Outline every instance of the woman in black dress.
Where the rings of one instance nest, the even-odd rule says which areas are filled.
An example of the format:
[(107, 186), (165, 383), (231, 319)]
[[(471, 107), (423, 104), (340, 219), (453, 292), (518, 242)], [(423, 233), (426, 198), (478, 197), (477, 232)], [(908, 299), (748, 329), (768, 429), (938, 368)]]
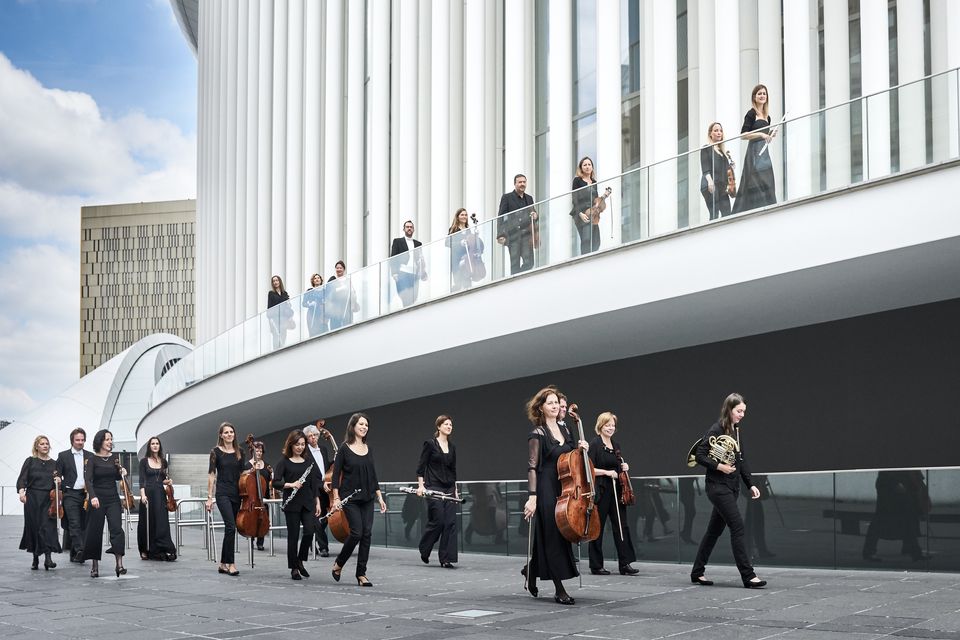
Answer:
[(445, 242), (450, 251), (451, 287), (452, 292), (470, 288), (472, 284), (469, 268), (467, 264), (468, 240), (469, 217), (466, 209), (461, 207), (455, 213), (451, 225), (448, 230), (448, 236)]
[(288, 331), (293, 323), (293, 310), (289, 302), (289, 295), (284, 286), (282, 279), (277, 274), (271, 278), (271, 289), (268, 293), (267, 309), (278, 308), (268, 314), (273, 340), (273, 348), (277, 349), (284, 346)]
[(240, 575), (235, 563), (236, 516), (240, 508), (239, 479), (242, 472), (251, 466), (243, 460), (240, 449), (236, 444), (235, 430), (232, 424), (225, 422), (220, 425), (218, 436), (218, 444), (210, 452), (208, 472), (208, 492), (206, 504), (206, 511), (211, 512), (215, 501), (224, 524), (224, 532), (218, 573), (234, 576)]
[[(559, 406), (558, 391), (549, 387), (540, 390), (526, 405), (527, 418), (535, 426), (528, 436), (528, 488), (529, 496), (524, 506), (524, 517), (531, 522), (533, 542), (529, 565), (521, 571), (528, 577), (528, 590), (535, 598), (538, 593), (536, 579), (552, 580), (556, 589), (555, 600), (558, 604), (571, 605), (576, 601), (565, 591), (562, 581), (579, 575), (574, 559), (572, 544), (563, 537), (556, 523), (555, 508), (561, 489), (557, 468), (557, 461), (561, 454), (573, 451), (578, 446), (569, 429), (558, 424)], [(580, 441), (579, 446), (586, 451), (589, 445), (584, 441)]]
[(52, 552), (60, 553), (61, 549), (56, 528), (56, 519), (49, 516), (50, 502), (50, 492), (60, 480), (56, 475), (56, 461), (49, 456), (50, 446), (48, 438), (42, 435), (35, 438), (30, 455), (24, 462), (17, 481), (17, 488), (20, 500), (24, 507), (24, 525), (20, 548), (33, 554), (31, 569), (37, 570), (39, 566), (39, 555), (44, 554), (44, 569), (48, 570), (57, 567), (50, 556)]
[(115, 556), (115, 570), (117, 577), (127, 573), (122, 562), (125, 551), (125, 537), (122, 525), (122, 506), (117, 487), (117, 481), (127, 476), (127, 470), (120, 465), (118, 456), (112, 452), (113, 446), (113, 437), (111, 432), (105, 429), (97, 432), (93, 440), (94, 455), (85, 466), (84, 476), (89, 500), (87, 524), (83, 553), (83, 559), (92, 559), (91, 578), (98, 577), (99, 561), (103, 553), (102, 546), (103, 530), (105, 520), (109, 530), (110, 548), (105, 552)]
[(749, 141), (744, 159), (742, 172), (736, 198), (732, 210), (733, 214), (754, 209), (776, 203), (775, 180), (770, 153), (769, 144), (777, 134), (776, 129), (770, 129), (769, 96), (766, 86), (759, 84), (754, 87), (751, 95), (752, 107), (745, 115), (741, 131), (742, 137)]
[[(418, 482), (417, 495), (423, 496), (425, 489), (435, 490), (458, 497), (456, 482), (456, 450), (450, 439), (453, 428), (452, 419), (445, 415), (439, 415), (435, 422), (436, 430), (434, 438), (424, 442), (417, 470)], [(448, 569), (455, 569), (454, 563), (458, 562), (458, 553), (456, 531), (457, 502), (443, 500), (427, 500), (427, 525), (419, 544), (421, 559), (425, 564), (429, 564), (429, 557), (434, 545), (439, 540), (438, 558), (441, 566)]]
[[(596, 501), (601, 523), (600, 536), (589, 543), (589, 562), (591, 573), (595, 575), (609, 575), (609, 571), (603, 568), (603, 555), (602, 550), (603, 532), (608, 520), (613, 528), (613, 538), (618, 558), (619, 572), (623, 575), (635, 575), (640, 572), (629, 564), (637, 559), (629, 530), (626, 509), (621, 498), (618, 475), (621, 470), (628, 472), (629, 468), (620, 455), (620, 445), (612, 439), (617, 429), (617, 416), (609, 412), (604, 412), (598, 416), (595, 427), (596, 437), (591, 441), (588, 454), (595, 468), (595, 486), (597, 494)], [(618, 483), (616, 495), (614, 493), (614, 483)]]
[[(756, 576), (746, 549), (744, 523), (737, 504), (741, 479), (749, 487), (752, 499), (758, 499), (761, 491), (753, 484), (750, 472), (739, 447), (739, 424), (745, 414), (746, 408), (742, 396), (733, 392), (724, 400), (719, 419), (708, 429), (696, 450), (696, 461), (705, 468), (705, 491), (713, 507), (707, 529), (701, 541), (691, 573), (691, 582), (704, 586), (710, 586), (714, 583), (704, 577), (705, 568), (715, 544), (725, 527), (729, 527), (733, 555), (745, 588), (760, 588), (768, 584)], [(723, 463), (710, 456), (711, 448), (710, 439), (728, 436), (736, 441), (734, 464)]]
[[(367, 415), (355, 412), (349, 419), (344, 442), (336, 454), (332, 476), (332, 487), (333, 505), (335, 509), (343, 508), (350, 528), (350, 536), (344, 543), (332, 569), (333, 578), (339, 582), (343, 568), (355, 549), (359, 544), (356, 572), (357, 584), (364, 587), (373, 586), (366, 576), (374, 514), (374, 500), (378, 501), (381, 514), (386, 512), (386, 504), (382, 496), (372, 455), (367, 444), (369, 425)], [(360, 489), (345, 506), (341, 503), (340, 495), (349, 495), (356, 489)]]
[(700, 190), (707, 207), (710, 221), (730, 214), (730, 200), (727, 190), (727, 169), (732, 164), (724, 144), (724, 134), (722, 126), (719, 122), (712, 122), (708, 128), (708, 140), (709, 144), (701, 149), (700, 158), (702, 176)]
[(324, 298), (325, 290), (323, 287), (323, 277), (316, 273), (312, 275), (310, 280), (311, 286), (302, 296), (302, 306), (307, 308), (307, 315), (306, 320), (309, 336), (312, 337), (322, 334), (326, 331), (326, 320), (324, 310)]
[(140, 499), (137, 533), (138, 546), (141, 560), (147, 559), (171, 561), (176, 560), (176, 547), (171, 538), (168, 512), (166, 508), (166, 498), (165, 487), (173, 483), (168, 476), (167, 461), (164, 456), (161, 442), (156, 436), (148, 440), (146, 456), (139, 461), (139, 473)]
[[(274, 488), (283, 490), (282, 503), (287, 529), (287, 558), (292, 580), (299, 580), (310, 576), (303, 564), (312, 545), (317, 519), (321, 514), (320, 495), (322, 475), (314, 470), (314, 460), (312, 456), (305, 458), (306, 438), (300, 429), (291, 432), (286, 439), (282, 452), (282, 458), (276, 466), (273, 483)], [(303, 536), (298, 548), (301, 524), (303, 528)]]
[[(597, 182), (594, 171), (594, 166), (591, 158), (585, 157), (580, 160), (572, 186), (573, 207), (570, 213), (576, 226), (580, 241), (580, 254), (584, 255), (599, 249), (600, 243), (599, 224), (593, 220), (591, 214), (598, 197)], [(605, 200), (601, 200), (597, 206), (601, 213), (605, 208)], [(606, 191), (608, 196), (610, 191), (609, 186)]]

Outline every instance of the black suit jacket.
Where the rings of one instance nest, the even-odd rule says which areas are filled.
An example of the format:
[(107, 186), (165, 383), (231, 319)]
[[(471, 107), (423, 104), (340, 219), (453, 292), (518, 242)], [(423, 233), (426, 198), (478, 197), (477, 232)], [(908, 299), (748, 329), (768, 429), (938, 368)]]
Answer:
[[(75, 464), (73, 458), (72, 449), (68, 449), (59, 453), (56, 462), (56, 469), (62, 480), (62, 487), (67, 488), (72, 488), (77, 480), (77, 476)], [(87, 450), (83, 450), (84, 465), (88, 464), (88, 460), (93, 454)]]
[[(408, 252), (408, 246), (404, 237), (401, 237), (392, 239), (390, 257), (392, 257)], [(422, 268), (422, 254), (418, 254), (415, 259), (415, 274), (420, 275)], [(395, 260), (391, 262), (391, 271), (395, 273), (400, 271), (401, 261)], [(421, 247), (422, 243), (416, 239), (412, 239), (413, 244), (415, 249)]]
[[(532, 232), (530, 215), (534, 201), (532, 194), (526, 193), (521, 197), (515, 190), (506, 193), (501, 197), (498, 214), (497, 236), (505, 238), (507, 243), (511, 244), (522, 239), (527, 239), (528, 243)], [(533, 224), (539, 229), (539, 221), (535, 220)]]

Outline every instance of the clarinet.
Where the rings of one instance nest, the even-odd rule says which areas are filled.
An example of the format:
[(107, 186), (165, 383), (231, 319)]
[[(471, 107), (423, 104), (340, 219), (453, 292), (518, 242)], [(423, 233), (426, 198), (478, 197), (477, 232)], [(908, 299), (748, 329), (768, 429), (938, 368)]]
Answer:
[[(298, 487), (294, 487), (290, 495), (283, 502), (280, 507), (282, 511), (295, 496), (300, 488)], [(311, 472), (314, 466), (314, 463), (311, 463), (303, 474), (297, 482), (302, 483), (308, 476)]]

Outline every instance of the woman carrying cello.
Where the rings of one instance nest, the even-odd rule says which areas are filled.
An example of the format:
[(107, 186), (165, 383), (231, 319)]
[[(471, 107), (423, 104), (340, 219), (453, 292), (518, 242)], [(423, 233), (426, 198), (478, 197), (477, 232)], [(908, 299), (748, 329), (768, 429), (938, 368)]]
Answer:
[[(561, 455), (575, 450), (578, 445), (568, 429), (557, 422), (560, 408), (557, 389), (547, 387), (539, 391), (526, 405), (527, 416), (535, 428), (528, 434), (528, 486), (529, 496), (524, 506), (524, 517), (531, 522), (532, 545), (528, 566), (522, 571), (527, 577), (527, 589), (535, 598), (538, 593), (536, 582), (537, 578), (552, 580), (556, 589), (555, 602), (565, 605), (573, 605), (576, 601), (565, 591), (562, 581), (579, 575), (575, 564), (572, 546), (561, 533), (556, 521), (555, 510), (561, 490), (557, 467), (557, 462)], [(586, 452), (588, 444), (581, 440), (578, 446)]]
[(629, 467), (621, 458), (619, 444), (612, 439), (617, 427), (617, 417), (609, 411), (599, 414), (596, 422), (595, 431), (597, 435), (590, 443), (589, 456), (595, 468), (597, 499), (597, 506), (601, 520), (600, 535), (589, 544), (589, 563), (591, 573), (595, 575), (609, 575), (610, 571), (603, 568), (602, 538), (606, 521), (609, 519), (613, 527), (613, 537), (618, 556), (619, 572), (623, 575), (635, 575), (640, 572), (629, 564), (637, 559), (627, 523), (626, 508), (623, 501), (619, 475), (620, 471), (628, 471)]
[(211, 512), (215, 500), (224, 524), (224, 532), (218, 573), (234, 576), (240, 575), (235, 563), (236, 516), (240, 509), (239, 479), (242, 472), (251, 466), (243, 460), (240, 448), (237, 444), (234, 426), (228, 422), (222, 422), (218, 432), (218, 444), (210, 452), (208, 475), (208, 492), (206, 504), (206, 511)]

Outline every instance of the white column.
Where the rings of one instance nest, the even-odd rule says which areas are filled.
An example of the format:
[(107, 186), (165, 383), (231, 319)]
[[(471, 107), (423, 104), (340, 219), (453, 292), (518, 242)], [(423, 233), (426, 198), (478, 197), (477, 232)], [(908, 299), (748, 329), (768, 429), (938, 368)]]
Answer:
[(250, 0), (246, 3), (247, 11), (247, 30), (245, 36), (247, 44), (245, 95), (240, 98), (246, 101), (245, 115), (246, 123), (246, 148), (244, 162), (245, 211), (243, 215), (246, 228), (246, 242), (244, 247), (245, 281), (245, 291), (243, 313), (243, 318), (249, 318), (257, 312), (258, 272), (258, 262), (257, 258), (260, 240), (258, 236), (258, 159), (259, 155), (258, 136), (260, 83), (259, 78), (259, 68), (260, 0)]
[[(484, 40), (483, 72), (484, 88), (482, 95), (484, 128), (483, 164), (483, 179), (481, 188), (483, 196), (482, 204), (483, 210), (494, 210), (499, 202), (497, 175), (497, 157), (499, 152), (498, 143), (499, 136), (497, 114), (499, 90), (497, 82), (497, 22), (496, 15), (498, 2), (484, 2), (484, 18), (482, 36)], [(532, 34), (532, 30), (526, 32)]]
[[(548, 134), (549, 156), (549, 194), (554, 197), (549, 207), (541, 207), (541, 243), (549, 236), (549, 260), (554, 263), (572, 255), (569, 211), (572, 206), (571, 197), (555, 197), (570, 191), (575, 164), (572, 133), (573, 99), (573, 56), (572, 37), (573, 3), (569, 0), (554, 0), (549, 3), (549, 57), (547, 65), (548, 81), (550, 92), (547, 117), (550, 129)], [(548, 235), (544, 233), (544, 225), (549, 225)], [(512, 175), (507, 175), (505, 182), (512, 179)]]
[[(416, 196), (417, 206), (409, 211), (409, 217), (415, 222), (416, 238), (425, 243), (432, 239), (431, 181), (431, 155), (432, 119), (431, 112), (433, 87), (429, 90), (417, 91), (415, 104), (418, 134), (415, 141), (417, 151), (416, 174)], [(424, 88), (431, 87), (432, 74), (431, 35), (432, 18), (431, 11), (431, 0), (416, 0), (418, 7), (418, 34), (416, 59), (417, 77), (422, 78)]]
[[(227, 251), (224, 240), (227, 233), (227, 213), (225, 209), (227, 177), (227, 138), (233, 134), (227, 129), (228, 121), (228, 80), (225, 71), (229, 54), (228, 48), (229, 34), (228, 6), (220, 5), (217, 13), (215, 26), (218, 30), (217, 45), (217, 59), (215, 64), (217, 89), (215, 119), (216, 117), (215, 174), (215, 188), (214, 192), (216, 217), (216, 235), (213, 241), (216, 247), (214, 251), (216, 282), (228, 282), (226, 269)], [(236, 295), (239, 289), (238, 284), (234, 286), (215, 288), (217, 301), (215, 333), (219, 334), (228, 324), (227, 313), (229, 300)]]
[[(866, 96), (887, 89), (889, 85), (889, 47), (887, 5), (887, 0), (861, 0), (860, 9), (861, 43), (861, 77), (862, 95)], [(885, 94), (864, 100), (865, 161), (864, 172), (866, 178), (874, 178), (890, 174), (891, 169), (890, 152), (890, 126), (889, 99)]]
[(925, 82), (915, 82), (924, 76), (924, 43), (923, 0), (897, 0), (896, 8), (897, 22), (898, 84), (903, 85), (914, 82), (898, 89), (899, 169), (903, 171), (926, 165), (926, 123), (929, 116), (925, 95)]
[(418, 0), (394, 0), (394, 33), (398, 40), (394, 45), (394, 57), (392, 61), (396, 83), (391, 87), (396, 108), (391, 118), (391, 126), (396, 129), (396, 147), (392, 156), (396, 163), (391, 168), (391, 178), (396, 196), (391, 203), (389, 236), (383, 241), (389, 244), (389, 238), (401, 235), (403, 222), (408, 219), (416, 220), (418, 205), (418, 119), (417, 114), (418, 98), (418, 59), (419, 21)]
[[(735, 15), (738, 21), (738, 40), (733, 41), (739, 44), (738, 51), (739, 58), (740, 82), (738, 93), (742, 104), (743, 96), (749, 96), (753, 87), (757, 82), (756, 78), (761, 78), (760, 82), (769, 82), (760, 71), (760, 40), (762, 36), (770, 37), (769, 33), (761, 34), (761, 24), (759, 20), (759, 13), (758, 0), (733, 0), (738, 6)], [(774, 6), (779, 16), (779, 3), (773, 3), (768, 0), (759, 0), (760, 5), (766, 4)], [(776, 32), (776, 41), (778, 48), (780, 43), (780, 31)], [(722, 11), (719, 5), (716, 10), (717, 15)], [(775, 93), (780, 93), (778, 83)], [(725, 37), (718, 33), (717, 38)], [(726, 6), (723, 10), (730, 8)]]
[[(286, 240), (286, 184), (287, 170), (286, 166), (287, 84), (287, 63), (288, 49), (287, 44), (288, 4), (283, 1), (274, 5), (274, 38), (273, 75), (272, 168), (271, 239), (270, 267), (272, 274), (282, 274), (286, 264), (285, 244)], [(265, 309), (265, 298), (261, 303)]]
[(850, 106), (831, 108), (850, 99), (849, 32), (848, 6), (840, 2), (828, 2), (823, 5), (824, 39), (825, 104), (828, 109), (825, 113), (826, 141), (826, 183), (828, 190), (844, 186), (850, 183), (851, 173)]
[(304, 25), (304, 13), (303, 0), (290, 0), (287, 32), (288, 44), (287, 69), (286, 176), (286, 199), (285, 256), (283, 272), (284, 283), (293, 296), (304, 290), (302, 243), (303, 219), (303, 121), (304, 95), (303, 87)]
[[(257, 121), (258, 146), (257, 167), (257, 251), (255, 257), (257, 265), (257, 289), (263, 290), (263, 283), (268, 283), (272, 274), (272, 219), (273, 181), (272, 177), (273, 151), (272, 125), (273, 121), (274, 48), (273, 25), (274, 4), (268, 0), (260, 0), (259, 7), (258, 98)], [(265, 298), (261, 301), (258, 297), (255, 308), (259, 311), (265, 309)]]
[(528, 189), (537, 197), (543, 197), (547, 189), (535, 190), (534, 171), (529, 152), (532, 145), (532, 117), (534, 113), (533, 93), (534, 79), (531, 74), (517, 73), (521, 69), (533, 70), (534, 66), (530, 45), (532, 38), (526, 36), (533, 33), (533, 3), (527, 0), (521, 0), (511, 4), (512, 8), (504, 36), (504, 62), (505, 60), (503, 119), (504, 164), (504, 182), (508, 184), (516, 173), (525, 173), (528, 177)]
[[(449, 124), (448, 129), (449, 151), (449, 204), (451, 219), (453, 210), (465, 205), (464, 180), (464, 141), (466, 134), (464, 123), (464, 81), (463, 71), (465, 67), (464, 7), (462, 2), (448, 3), (450, 13), (449, 22)], [(491, 218), (497, 211), (483, 211), (475, 209), (481, 220)]]
[[(616, 0), (599, 0), (597, 7), (598, 34), (597, 39), (597, 173), (601, 180), (615, 176), (622, 172), (622, 162), (620, 42), (613, 34), (620, 34), (620, 5)], [(600, 224), (601, 248), (619, 245), (621, 239), (620, 208), (622, 183), (618, 180), (599, 185), (601, 189), (609, 185), (613, 191), (609, 199), (606, 212), (602, 215)]]
[(678, 151), (677, 138), (677, 73), (676, 0), (644, 0), (645, 38), (644, 44), (646, 81), (644, 120), (649, 144), (648, 161), (658, 163), (649, 170), (650, 208), (650, 235), (657, 235), (677, 229), (677, 163), (674, 157)]
[(346, 182), (344, 210), (346, 217), (346, 259), (349, 264), (363, 264), (364, 186), (364, 108), (366, 25), (365, 2), (349, 2), (347, 7), (346, 119), (345, 162)]
[[(387, 151), (390, 144), (390, 108), (391, 104), (390, 63), (391, 39), (390, 12), (378, 5), (378, 9), (370, 12), (371, 27), (369, 45), (370, 55), (367, 106), (368, 119), (367, 136), (367, 168), (368, 172), (367, 199), (369, 211), (367, 221), (368, 230), (366, 252), (368, 263), (379, 261), (388, 255), (390, 176), (390, 155)], [(333, 265), (328, 263), (327, 268), (332, 269)]]
[(430, 199), (424, 202), (430, 205), (429, 227), (429, 238), (440, 238), (446, 233), (455, 207), (451, 209), (449, 177), (451, 172), (450, 135), (450, 76), (451, 72), (450, 57), (451, 40), (450, 33), (450, 4), (448, 0), (434, 0), (431, 11), (431, 26), (429, 31), (431, 40), (431, 64), (430, 97), (431, 101), (430, 160)]
[(934, 162), (957, 156), (960, 152), (960, 124), (957, 117), (958, 109), (958, 74), (955, 70), (960, 64), (960, 6), (953, 0), (930, 0), (931, 46), (931, 72), (937, 74), (953, 69), (953, 71), (934, 78), (932, 82), (932, 97), (931, 114), (933, 125)]
[(245, 257), (247, 227), (246, 223), (247, 199), (246, 170), (248, 153), (247, 144), (247, 69), (249, 41), (248, 37), (249, 1), (243, 0), (237, 4), (237, 31), (235, 91), (235, 142), (233, 158), (235, 203), (232, 209), (235, 227), (235, 251), (238, 256), (235, 263), (236, 273), (243, 274), (240, 279), (237, 294), (233, 301), (232, 324), (240, 323), (245, 317), (246, 299), (250, 286), (250, 278), (245, 277), (249, 268), (249, 263)]
[[(727, 140), (726, 147), (739, 166), (746, 146), (738, 139), (745, 111), (749, 106), (749, 92), (745, 97), (741, 91), (741, 75), (739, 46), (740, 32), (739, 3), (735, 0), (720, 0), (715, 4), (702, 2), (701, 7), (704, 38), (701, 42), (700, 50), (703, 56), (713, 56), (712, 77), (706, 81), (707, 90), (712, 89), (714, 98), (712, 103), (705, 100), (705, 96), (701, 96), (702, 104), (712, 110), (703, 113), (699, 134), (701, 147), (705, 144), (707, 126), (714, 121), (721, 122)], [(712, 23), (705, 23), (708, 18), (712, 10)], [(701, 74), (706, 75), (704, 66)], [(713, 32), (709, 33), (712, 25)]]
[[(322, 216), (323, 220), (323, 259), (330, 269), (338, 259), (344, 259), (343, 251), (344, 221), (343, 210), (344, 169), (342, 152), (344, 139), (342, 57), (343, 33), (343, 0), (327, 0), (326, 6), (324, 49), (325, 61), (323, 92), (324, 107)], [(347, 270), (353, 272), (363, 265), (347, 263)]]
[(322, 4), (308, 1), (305, 5), (304, 20), (304, 38), (303, 155), (303, 250), (301, 275), (304, 280), (301, 291), (310, 286), (309, 277), (315, 272), (323, 274), (322, 223), (324, 212), (321, 187), (323, 176), (323, 137), (321, 116), (323, 67), (322, 63), (323, 51), (335, 48), (324, 37), (322, 21)]
[[(815, 95), (817, 30), (816, 5), (808, 0), (793, 0), (783, 5), (783, 20), (791, 27), (784, 30), (783, 44), (784, 56), (789, 61), (784, 70), (784, 111), (799, 119), (792, 121), (780, 131), (780, 139), (777, 146), (787, 152), (785, 197), (792, 199), (809, 195), (813, 190), (813, 180), (815, 173), (819, 179), (819, 172), (813, 172), (814, 166), (819, 164), (819, 144), (815, 142), (815, 134), (819, 126), (819, 117), (814, 124), (809, 117), (801, 117), (817, 108), (818, 99)], [(770, 115), (775, 122), (778, 118), (777, 112), (772, 110)]]
[[(775, 122), (779, 122), (784, 114), (783, 63), (781, 32), (782, 22), (779, 3), (764, 0), (758, 2), (757, 15), (759, 52), (758, 75), (755, 82), (743, 82), (751, 85), (741, 98), (742, 103), (741, 120), (743, 115), (751, 106), (750, 93), (754, 84), (761, 83), (768, 87), (770, 99), (770, 117)], [(784, 147), (782, 139), (770, 146), (771, 157), (775, 178), (778, 200), (782, 199), (783, 187), (782, 156)]]
[(465, 0), (464, 8), (463, 59), (463, 115), (463, 206), (470, 211), (483, 211), (484, 195), (483, 190), (484, 146), (486, 138), (484, 127), (483, 108), (485, 41), (483, 36), (485, 29), (483, 0)]
[(699, 2), (694, 1), (687, 4), (687, 24), (687, 120), (686, 124), (688, 133), (686, 164), (687, 181), (687, 214), (689, 226), (697, 226), (706, 216), (706, 210), (699, 192), (699, 183), (701, 174), (698, 149), (702, 144), (702, 135), (700, 131), (699, 95), (702, 57), (699, 50), (700, 43), (699, 32), (700, 10)]
[(209, 4), (203, 4), (199, 6), (198, 25), (198, 124), (197, 147), (197, 205), (195, 229), (195, 247), (194, 251), (196, 283), (194, 297), (196, 345), (200, 344), (207, 337), (210, 314), (207, 290), (208, 275), (205, 258), (206, 250), (205, 242), (207, 237), (206, 222), (208, 217), (206, 189), (209, 182), (205, 171), (208, 165), (209, 133), (208, 121), (209, 103), (209, 74), (211, 38), (209, 36)]

